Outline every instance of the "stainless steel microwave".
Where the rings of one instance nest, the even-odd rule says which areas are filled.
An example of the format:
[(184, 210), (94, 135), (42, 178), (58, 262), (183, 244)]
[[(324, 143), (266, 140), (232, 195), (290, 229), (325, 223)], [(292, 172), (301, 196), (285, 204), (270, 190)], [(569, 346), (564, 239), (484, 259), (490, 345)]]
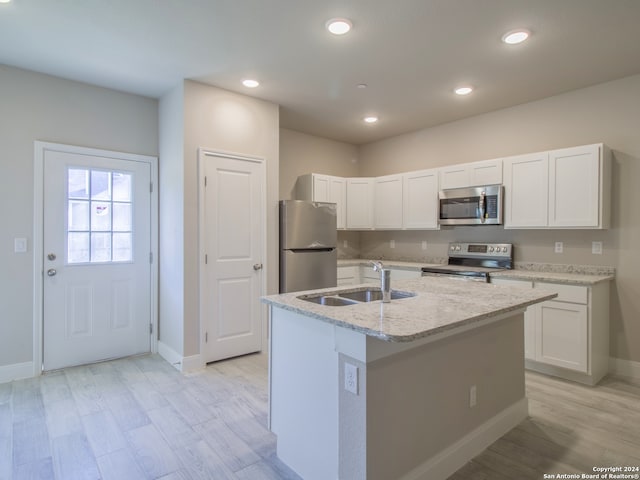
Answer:
[(489, 185), (464, 188), (450, 189), (439, 191), (439, 224), (444, 225), (501, 225), (503, 221), (503, 195), (504, 189), (502, 185)]

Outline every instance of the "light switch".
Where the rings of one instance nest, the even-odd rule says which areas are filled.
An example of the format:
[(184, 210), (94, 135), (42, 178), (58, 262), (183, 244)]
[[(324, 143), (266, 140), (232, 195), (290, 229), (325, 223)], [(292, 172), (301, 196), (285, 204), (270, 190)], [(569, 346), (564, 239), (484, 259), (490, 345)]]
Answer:
[(555, 253), (563, 253), (563, 242), (555, 242)]
[(27, 239), (25, 238), (15, 238), (14, 241), (14, 252), (17, 253), (26, 253), (27, 251)]

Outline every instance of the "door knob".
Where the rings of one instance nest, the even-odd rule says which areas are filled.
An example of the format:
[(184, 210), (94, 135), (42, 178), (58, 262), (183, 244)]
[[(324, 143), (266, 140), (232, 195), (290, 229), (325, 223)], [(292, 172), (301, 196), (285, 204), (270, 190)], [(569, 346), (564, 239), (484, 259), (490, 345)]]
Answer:
[(47, 256), (48, 260), (52, 261), (56, 259), (57, 258), (55, 254), (53, 253), (49, 253)]
[(47, 275), (51, 277), (56, 275), (57, 273), (58, 272), (54, 269), (52, 268), (47, 270)]
[(253, 269), (257, 271), (257, 270), (261, 270), (263, 267), (263, 265), (261, 263), (257, 263), (253, 265)]

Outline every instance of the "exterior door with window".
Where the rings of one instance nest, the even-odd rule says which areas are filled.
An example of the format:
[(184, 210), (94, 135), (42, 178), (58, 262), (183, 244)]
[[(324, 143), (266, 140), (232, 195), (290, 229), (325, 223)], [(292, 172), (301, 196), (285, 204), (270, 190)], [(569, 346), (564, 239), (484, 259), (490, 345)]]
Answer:
[(151, 168), (150, 163), (46, 149), (44, 154), (43, 261), (43, 366), (48, 370), (126, 356), (150, 351), (151, 339)]

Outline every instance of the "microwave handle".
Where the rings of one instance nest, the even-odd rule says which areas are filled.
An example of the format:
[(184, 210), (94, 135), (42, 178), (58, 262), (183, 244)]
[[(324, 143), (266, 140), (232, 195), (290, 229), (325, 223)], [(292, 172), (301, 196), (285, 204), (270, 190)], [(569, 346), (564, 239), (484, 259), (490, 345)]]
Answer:
[(486, 207), (486, 194), (483, 190), (480, 195), (478, 204), (480, 212), (480, 219), (481, 223), (485, 223)]

